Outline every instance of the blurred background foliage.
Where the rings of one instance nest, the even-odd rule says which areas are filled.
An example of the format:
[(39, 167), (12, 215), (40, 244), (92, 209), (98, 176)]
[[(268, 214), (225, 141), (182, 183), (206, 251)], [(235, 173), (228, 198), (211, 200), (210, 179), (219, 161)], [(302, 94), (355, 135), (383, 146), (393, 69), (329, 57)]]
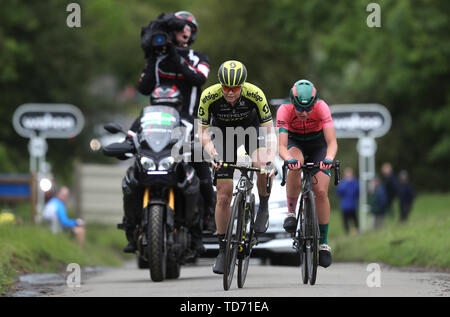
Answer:
[[(423, 190), (449, 191), (450, 185), (443, 172), (450, 165), (450, 59), (449, 22), (450, 2), (446, 0), (378, 0), (381, 10), (381, 28), (369, 28), (366, 23), (368, 4), (376, 1), (270, 0), (230, 0), (226, 2), (215, 0), (128, 0), (77, 0), (81, 7), (81, 28), (67, 28), (67, 5), (73, 1), (54, 0), (38, 1), (0, 0), (0, 172), (28, 172), (27, 140), (17, 135), (12, 126), (12, 117), (16, 108), (23, 103), (69, 103), (81, 108), (87, 121), (83, 134), (73, 139), (49, 140), (48, 158), (56, 175), (70, 181), (74, 161), (105, 161), (100, 152), (94, 153), (89, 148), (95, 125), (111, 119), (114, 114), (136, 116), (148, 100), (134, 91), (145, 62), (140, 45), (140, 29), (163, 12), (186, 10), (194, 14), (199, 24), (199, 35), (192, 48), (208, 53), (212, 71), (204, 88), (217, 81), (217, 69), (224, 60), (233, 59), (241, 60), (248, 68), (248, 81), (261, 87), (269, 99), (287, 97), (291, 85), (300, 78), (308, 78), (316, 84), (320, 96), (329, 104), (354, 103), (381, 103), (392, 113), (393, 123), (390, 132), (378, 140), (377, 167), (389, 160), (396, 170), (407, 169), (417, 187)], [(340, 140), (339, 158), (347, 165), (357, 167), (356, 140)]]

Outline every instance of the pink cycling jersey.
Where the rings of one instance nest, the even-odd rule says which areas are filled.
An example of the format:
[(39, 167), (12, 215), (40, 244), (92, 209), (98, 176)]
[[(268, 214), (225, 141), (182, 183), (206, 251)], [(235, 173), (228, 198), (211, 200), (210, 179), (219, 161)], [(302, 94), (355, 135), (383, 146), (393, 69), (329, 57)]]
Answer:
[(318, 99), (314, 105), (313, 109), (306, 120), (299, 119), (295, 113), (295, 109), (293, 104), (282, 104), (277, 111), (277, 127), (279, 128), (279, 132), (283, 132), (288, 133), (290, 137), (302, 140), (310, 140), (322, 135), (323, 128), (334, 126), (329, 107), (322, 99)]

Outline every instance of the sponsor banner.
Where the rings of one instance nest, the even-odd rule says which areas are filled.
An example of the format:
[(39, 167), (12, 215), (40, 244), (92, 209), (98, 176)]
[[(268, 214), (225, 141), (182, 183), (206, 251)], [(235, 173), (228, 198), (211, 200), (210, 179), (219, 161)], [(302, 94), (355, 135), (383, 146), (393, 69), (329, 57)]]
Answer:
[(374, 138), (384, 136), (389, 130), (391, 126), (391, 116), (388, 110), (384, 106), (377, 104), (350, 104), (346, 105), (336, 105), (330, 106), (330, 107), (337, 138), (358, 138), (362, 136), (366, 136)]

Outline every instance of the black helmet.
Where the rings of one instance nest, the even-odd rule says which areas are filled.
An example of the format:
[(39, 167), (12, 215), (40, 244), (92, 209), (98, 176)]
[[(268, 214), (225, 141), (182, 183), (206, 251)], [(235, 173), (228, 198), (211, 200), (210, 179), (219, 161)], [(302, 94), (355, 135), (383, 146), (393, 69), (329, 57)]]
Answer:
[(175, 16), (179, 19), (184, 20), (191, 28), (191, 33), (192, 31), (190, 38), (187, 45), (191, 45), (193, 43), (197, 36), (198, 30), (198, 25), (196, 20), (193, 14), (187, 11), (177, 11), (179, 12), (175, 12)]
[(164, 105), (176, 107), (180, 106), (182, 103), (182, 96), (180, 91), (176, 85), (169, 86), (167, 85), (163, 85), (161, 86), (155, 87), (150, 97), (150, 105)]

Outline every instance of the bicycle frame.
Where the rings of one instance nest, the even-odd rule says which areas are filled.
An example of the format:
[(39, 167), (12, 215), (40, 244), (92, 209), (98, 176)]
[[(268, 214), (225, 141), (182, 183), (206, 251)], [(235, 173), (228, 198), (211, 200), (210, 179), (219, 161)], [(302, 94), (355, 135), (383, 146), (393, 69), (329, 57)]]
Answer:
[[(300, 234), (300, 230), (299, 225), (302, 214), (304, 207), (305, 199), (307, 199), (309, 191), (310, 192), (312, 192), (312, 197), (316, 196), (315, 195), (313, 191), (313, 187), (312, 180), (314, 176), (312, 175), (312, 171), (308, 170), (306, 170), (301, 173), (303, 173), (302, 178), (302, 190), (299, 196), (299, 202), (297, 216), (297, 228), (298, 228), (297, 232)], [(312, 239), (312, 237), (310, 236), (306, 236), (301, 238), (305, 239)], [(317, 226), (318, 224), (317, 213), (316, 215), (315, 213), (315, 217), (317, 221)], [(320, 233), (319, 231), (318, 240), (320, 237)], [(298, 250), (300, 249), (295, 248)]]
[[(237, 199), (239, 192), (244, 198), (244, 202), (243, 209), (239, 211), (237, 217), (242, 219), (244, 222), (243, 230), (244, 230), (242, 239), (243, 238), (244, 240), (247, 233), (246, 230), (248, 223), (248, 216), (250, 216), (250, 222), (251, 228), (253, 228), (254, 222), (254, 213), (249, 215), (248, 212), (248, 208), (252, 203), (252, 190), (254, 186), (254, 173), (261, 170), (257, 168), (228, 164), (223, 164), (226, 166), (235, 167), (241, 171), (241, 175), (236, 185), (234, 195)], [(235, 243), (238, 243), (239, 249), (241, 254), (243, 252), (244, 255), (248, 255), (249, 251), (248, 247), (250, 248), (254, 245), (247, 246), (244, 241), (235, 240)], [(253, 235), (253, 233), (250, 234)], [(244, 244), (241, 243), (244, 242)]]

